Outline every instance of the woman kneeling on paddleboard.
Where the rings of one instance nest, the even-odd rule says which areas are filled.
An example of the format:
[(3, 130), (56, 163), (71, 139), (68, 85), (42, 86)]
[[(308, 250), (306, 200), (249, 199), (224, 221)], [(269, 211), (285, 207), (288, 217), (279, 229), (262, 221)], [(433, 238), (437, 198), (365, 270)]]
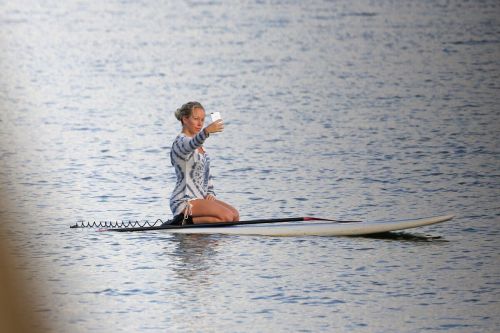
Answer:
[(175, 117), (182, 123), (182, 131), (173, 142), (170, 155), (172, 165), (174, 166), (177, 178), (177, 182), (170, 199), (170, 205), (174, 218), (170, 223), (180, 225), (198, 223), (231, 222), (239, 220), (239, 213), (234, 207), (216, 198), (210, 174), (210, 160), (203, 146), (204, 141), (213, 133), (223, 132), (224, 126), (223, 122), (220, 118), (204, 128), (205, 110), (199, 102), (188, 102), (175, 112)]

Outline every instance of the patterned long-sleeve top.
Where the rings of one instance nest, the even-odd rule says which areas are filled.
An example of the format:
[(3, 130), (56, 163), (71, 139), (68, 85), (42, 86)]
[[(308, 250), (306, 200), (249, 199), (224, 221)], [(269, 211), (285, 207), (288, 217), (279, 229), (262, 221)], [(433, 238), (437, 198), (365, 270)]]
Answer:
[(177, 136), (172, 145), (170, 154), (171, 160), (171, 164), (174, 166), (177, 179), (176, 185), (172, 193), (170, 200), (170, 207), (174, 216), (183, 213), (189, 201), (195, 199), (203, 199), (209, 194), (215, 195), (210, 174), (210, 159), (206, 152), (202, 153), (198, 152), (198, 148), (200, 148), (208, 136), (203, 129), (195, 136), (191, 138), (182, 133)]

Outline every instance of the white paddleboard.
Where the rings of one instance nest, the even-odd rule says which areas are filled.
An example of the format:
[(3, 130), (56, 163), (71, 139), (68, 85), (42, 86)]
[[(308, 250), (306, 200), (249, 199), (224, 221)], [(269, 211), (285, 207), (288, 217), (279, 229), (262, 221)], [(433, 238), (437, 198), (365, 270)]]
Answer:
[(401, 230), (430, 225), (447, 221), (453, 219), (454, 215), (435, 216), (434, 217), (408, 220), (388, 221), (356, 222), (342, 223), (327, 221), (319, 221), (297, 222), (275, 223), (240, 225), (217, 227), (189, 228), (165, 229), (160, 231), (164, 232), (182, 234), (217, 234), (240, 235), (290, 236), (347, 236), (366, 235), (370, 234)]

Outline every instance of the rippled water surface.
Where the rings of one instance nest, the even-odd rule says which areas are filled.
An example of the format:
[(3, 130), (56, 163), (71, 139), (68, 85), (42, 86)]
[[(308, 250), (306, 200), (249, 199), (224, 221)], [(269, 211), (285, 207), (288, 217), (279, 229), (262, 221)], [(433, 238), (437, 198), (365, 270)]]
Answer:
[[(499, 327), (500, 117), (500, 3), (493, 1), (246, 1), (238, 3), (229, 1), (45, 1), (0, 2), (0, 187), (6, 202), (0, 212), (24, 271), (44, 285), (37, 308), (57, 330), (69, 332), (208, 332), (319, 331), (392, 332), (495, 332)], [(150, 220), (170, 218), (168, 199), (176, 178), (168, 160), (171, 142), (180, 129), (172, 111), (188, 100), (200, 100), (209, 111), (221, 111), (227, 130), (207, 139), (218, 196), (236, 206), (244, 219), (311, 215), (362, 220), (407, 218), (452, 213), (458, 216), (451, 222), (381, 237), (285, 237), (172, 235), (160, 232), (116, 234), (68, 228), (78, 220)]]

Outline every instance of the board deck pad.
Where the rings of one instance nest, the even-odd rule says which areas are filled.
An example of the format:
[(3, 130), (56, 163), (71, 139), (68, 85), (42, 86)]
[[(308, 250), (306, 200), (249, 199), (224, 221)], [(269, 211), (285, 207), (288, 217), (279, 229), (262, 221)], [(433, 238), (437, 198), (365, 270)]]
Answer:
[(181, 234), (214, 234), (247, 235), (284, 236), (348, 236), (365, 235), (402, 230), (430, 225), (444, 222), (453, 219), (455, 215), (444, 215), (425, 218), (383, 221), (346, 222), (327, 220), (289, 222), (269, 223), (244, 223), (197, 224), (184, 226), (172, 226), (170, 225), (162, 226), (127, 228), (114, 228), (102, 229), (102, 231), (117, 231), (121, 232), (144, 231), (157, 231)]

